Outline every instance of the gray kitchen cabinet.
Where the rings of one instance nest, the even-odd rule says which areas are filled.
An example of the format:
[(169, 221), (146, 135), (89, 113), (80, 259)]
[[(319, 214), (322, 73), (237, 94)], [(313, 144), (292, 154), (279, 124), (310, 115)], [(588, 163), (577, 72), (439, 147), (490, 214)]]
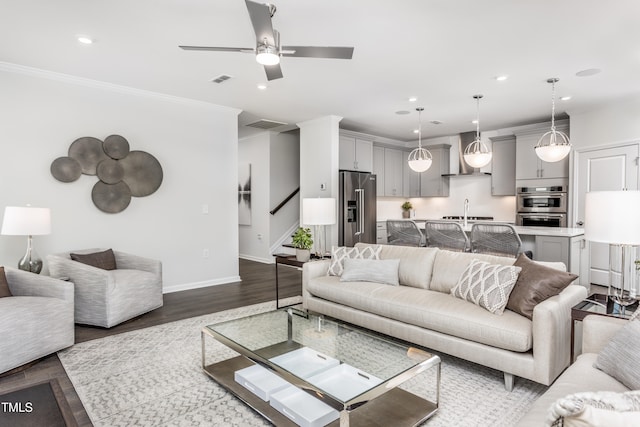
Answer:
[(403, 187), (403, 153), (401, 150), (388, 148), (384, 148), (384, 195), (392, 197), (400, 197), (404, 196)]
[(386, 221), (378, 221), (377, 224), (376, 239), (376, 243), (379, 244), (387, 244), (387, 230)]
[(403, 152), (403, 193), (405, 197), (421, 197), (420, 186), (421, 174), (412, 170), (408, 164), (408, 156), (410, 152)]
[(372, 171), (376, 176), (376, 188), (377, 196), (384, 196), (385, 180), (385, 151), (384, 147), (377, 146), (373, 146), (373, 166)]
[[(516, 180), (530, 179), (551, 178), (568, 178), (569, 174), (569, 156), (558, 162), (546, 162), (539, 159), (535, 152), (535, 147), (540, 137), (551, 128), (546, 124), (542, 127), (538, 128), (516, 133)], [(569, 128), (567, 121), (556, 122), (556, 129), (568, 134)]]
[(420, 195), (423, 197), (449, 197), (449, 178), (441, 175), (450, 173), (450, 151), (451, 145), (447, 144), (440, 144), (426, 147), (431, 153), (433, 158), (433, 162), (430, 168), (426, 171), (420, 174)]
[(373, 166), (373, 145), (372, 141), (364, 140), (349, 136), (340, 135), (339, 140), (339, 169), (344, 170), (352, 170), (362, 172), (372, 172)]
[(550, 236), (545, 236), (537, 235), (535, 238), (535, 244), (534, 259), (537, 261), (547, 261), (554, 262), (559, 261), (564, 263), (568, 271), (580, 276), (579, 283), (588, 286), (588, 274), (585, 274), (585, 269), (588, 265), (586, 246), (586, 242), (583, 235), (572, 237)]
[(516, 139), (515, 135), (500, 136), (491, 137), (492, 145), (492, 164), (491, 187), (491, 192), (492, 196), (514, 196), (516, 191)]

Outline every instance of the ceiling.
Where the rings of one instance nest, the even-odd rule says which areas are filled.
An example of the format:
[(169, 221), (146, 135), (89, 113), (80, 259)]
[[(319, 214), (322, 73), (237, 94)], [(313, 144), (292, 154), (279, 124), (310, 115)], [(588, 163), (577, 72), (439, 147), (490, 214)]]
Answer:
[[(0, 61), (23, 65), (242, 109), (239, 136), (248, 135), (251, 129), (241, 125), (261, 118), (292, 124), (328, 115), (343, 116), (341, 127), (404, 141), (414, 140), (418, 119), (415, 108), (423, 105), (423, 137), (449, 135), (475, 129), (476, 106), (473, 94), (484, 94), (480, 107), (482, 129), (494, 129), (550, 119), (551, 89), (546, 78), (558, 76), (557, 96), (572, 95), (570, 101), (558, 101), (557, 113), (575, 114), (620, 99), (640, 95), (640, 3), (636, 0), (518, 0), (404, 0), (395, 2), (374, 0), (276, 0), (277, 12), (272, 20), (285, 45), (355, 46), (353, 60), (282, 58), (283, 79), (267, 82), (264, 72), (252, 54), (183, 51), (177, 45), (255, 47), (255, 38), (244, 0), (0, 0)], [(81, 34), (95, 39), (92, 45), (81, 45), (75, 38)], [(220, 85), (210, 81), (222, 73), (233, 77)], [(582, 78), (576, 72), (596, 68), (602, 72)], [(495, 81), (498, 75), (509, 75), (507, 81)], [(259, 83), (267, 83), (267, 90), (258, 90)], [(411, 95), (419, 99), (409, 103)], [(403, 116), (396, 111), (410, 111)]]

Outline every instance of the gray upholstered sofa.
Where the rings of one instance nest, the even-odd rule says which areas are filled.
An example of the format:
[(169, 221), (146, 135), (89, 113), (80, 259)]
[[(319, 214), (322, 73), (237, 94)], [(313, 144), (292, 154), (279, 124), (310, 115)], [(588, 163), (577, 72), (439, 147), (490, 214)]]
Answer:
[[(545, 425), (545, 420), (554, 420), (550, 415), (552, 405), (559, 399), (575, 393), (588, 392), (599, 392), (608, 391), (620, 393), (630, 391), (627, 387), (602, 371), (594, 367), (598, 354), (627, 321), (621, 319), (592, 315), (586, 317), (583, 322), (583, 352), (577, 359), (534, 404), (530, 410), (518, 423), (518, 427), (537, 427)], [(637, 423), (633, 423), (628, 425), (640, 425), (640, 420), (636, 419)], [(639, 369), (636, 365), (629, 369)]]
[[(91, 325), (108, 328), (160, 307), (163, 305), (162, 263), (159, 261), (114, 250), (116, 270), (105, 270), (70, 259), (71, 251), (47, 256), (50, 274), (54, 277), (65, 277), (75, 284), (75, 323)], [(105, 251), (103, 249), (86, 249), (72, 252), (80, 254), (88, 254)]]
[(5, 266), (5, 273), (12, 296), (0, 298), (0, 373), (8, 371), (74, 344), (74, 287), (72, 283), (11, 268)]
[[(572, 284), (558, 294), (534, 306), (532, 320), (507, 309), (502, 315), (496, 315), (477, 305), (452, 296), (450, 292), (465, 269), (474, 258), (494, 264), (511, 265), (515, 259), (483, 254), (453, 252), (436, 248), (422, 248), (382, 245), (379, 259), (400, 259), (399, 274), (400, 287), (368, 282), (340, 282), (340, 277), (327, 275), (331, 260), (306, 263), (303, 268), (303, 304), (306, 309), (333, 317), (441, 352), (465, 359), (504, 372), (506, 389), (512, 389), (514, 376), (526, 378), (548, 386), (570, 364), (570, 308), (587, 296), (586, 288)], [(550, 263), (557, 268), (563, 268), (562, 263)], [(356, 244), (361, 248), (368, 245)]]

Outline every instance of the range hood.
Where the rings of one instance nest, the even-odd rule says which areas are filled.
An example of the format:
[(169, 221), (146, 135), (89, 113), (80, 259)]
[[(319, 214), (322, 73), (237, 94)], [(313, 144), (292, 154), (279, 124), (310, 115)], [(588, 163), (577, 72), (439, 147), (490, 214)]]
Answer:
[(467, 164), (464, 160), (463, 154), (467, 146), (471, 144), (475, 139), (476, 135), (476, 131), (472, 131), (459, 134), (458, 152), (458, 156), (459, 172), (455, 173), (443, 174), (442, 176), (450, 177), (461, 176), (490, 176), (492, 173), (485, 172), (481, 172), (481, 168), (474, 168)]

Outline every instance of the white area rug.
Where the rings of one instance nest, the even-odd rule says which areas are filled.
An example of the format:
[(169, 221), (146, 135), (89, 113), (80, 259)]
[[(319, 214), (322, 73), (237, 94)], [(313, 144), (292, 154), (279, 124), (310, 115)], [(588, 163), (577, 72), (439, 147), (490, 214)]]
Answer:
[[(275, 302), (270, 302), (188, 319), (81, 343), (58, 353), (60, 359), (94, 425), (99, 426), (264, 426), (269, 424), (202, 372), (200, 330), (206, 325), (275, 309)], [(513, 426), (522, 416), (537, 397), (546, 390), (545, 386), (518, 378), (512, 393), (504, 390), (502, 373), (446, 355), (442, 355), (442, 377), (440, 411), (424, 424), (429, 427), (454, 426)], [(223, 360), (234, 356), (235, 352), (212, 340), (208, 340), (207, 361)], [(405, 387), (432, 395), (436, 374), (426, 373)]]

